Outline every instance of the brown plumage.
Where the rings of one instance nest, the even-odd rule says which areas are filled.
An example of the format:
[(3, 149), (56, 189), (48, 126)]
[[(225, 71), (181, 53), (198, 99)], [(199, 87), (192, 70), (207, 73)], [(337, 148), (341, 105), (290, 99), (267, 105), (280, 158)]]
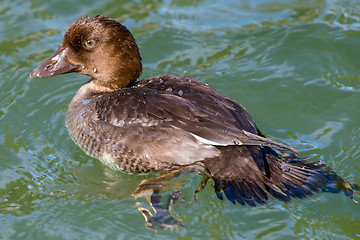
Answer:
[[(141, 172), (161, 170), (173, 170), (195, 164), (203, 166), (203, 170), (207, 172), (213, 177), (215, 190), (219, 198), (223, 199), (223, 192), (230, 201), (253, 206), (257, 203), (265, 204), (269, 197), (288, 202), (291, 197), (304, 197), (320, 191), (343, 192), (352, 199), (354, 187), (324, 164), (308, 162), (298, 157), (296, 150), (273, 141), (263, 136), (250, 115), (242, 105), (220, 94), (210, 87), (197, 80), (188, 77), (176, 75), (164, 75), (136, 82), (142, 71), (141, 59), (135, 40), (126, 27), (111, 19), (101, 16), (80, 18), (66, 32), (60, 48), (47, 60), (31, 73), (32, 77), (46, 77), (71, 72), (76, 72), (88, 75), (92, 78), (81, 87), (70, 103), (66, 119), (66, 126), (72, 138), (86, 153), (99, 159), (112, 168), (128, 172)], [(274, 150), (287, 153), (284, 156)]]

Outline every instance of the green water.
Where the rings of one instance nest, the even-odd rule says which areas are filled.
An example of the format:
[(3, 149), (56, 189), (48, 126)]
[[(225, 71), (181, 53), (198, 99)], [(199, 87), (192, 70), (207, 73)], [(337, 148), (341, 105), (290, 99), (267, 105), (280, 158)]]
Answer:
[[(74, 74), (60, 76), (49, 79), (29, 79), (29, 72), (53, 52), (60, 44), (64, 32), (71, 23), (80, 16), (101, 14), (119, 20), (132, 31), (140, 47), (144, 65), (143, 78), (168, 73), (188, 75), (207, 83), (225, 95), (238, 101), (249, 110), (262, 130), (271, 138), (298, 149), (302, 156), (310, 156), (313, 161), (322, 160), (350, 181), (360, 185), (360, 1), (313, 0), (286, 1), (204, 0), (182, 1), (160, 0), (110, 1), (80, 0), (76, 1), (34, 0), (1, 0), (0, 5), (0, 239), (219, 239), (360, 239), (360, 206), (342, 194), (321, 193), (304, 200), (295, 200), (287, 204), (272, 200), (268, 205), (254, 208), (217, 200), (210, 183), (197, 197), (197, 201), (188, 205), (181, 201), (171, 208), (173, 215), (183, 221), (185, 228), (178, 231), (155, 231), (144, 228), (145, 221), (135, 205), (150, 207), (145, 199), (130, 196), (145, 176), (131, 176), (111, 170), (84, 154), (70, 139), (64, 125), (64, 117), (71, 98), (87, 77)], [(173, 189), (181, 189), (183, 198), (189, 201), (201, 178), (198, 174), (183, 175), (169, 184), (168, 193)]]

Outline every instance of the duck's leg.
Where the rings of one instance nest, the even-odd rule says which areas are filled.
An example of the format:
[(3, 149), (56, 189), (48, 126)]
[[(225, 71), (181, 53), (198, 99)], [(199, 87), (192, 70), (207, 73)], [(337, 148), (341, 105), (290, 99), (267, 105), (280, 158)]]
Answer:
[(142, 181), (141, 182), (135, 191), (132, 195), (136, 197), (140, 196), (141, 197), (145, 197), (150, 194), (154, 192), (158, 192), (166, 186), (166, 181), (172, 179), (176, 177), (182, 172), (184, 171), (184, 168), (180, 168), (172, 171), (163, 175), (162, 176), (150, 179), (146, 179)]
[[(192, 172), (194, 171), (203, 173), (205, 177), (194, 192), (194, 200), (196, 200), (196, 194), (200, 191), (205, 187), (207, 182), (210, 177), (204, 167), (201, 163), (195, 165), (182, 167), (156, 178), (143, 180), (135, 191), (132, 195), (136, 197), (142, 197), (146, 199), (150, 204), (153, 210), (154, 214), (152, 214), (147, 208), (139, 207), (138, 209), (142, 214), (146, 221), (146, 227), (152, 229), (156, 228), (167, 229), (179, 229), (179, 227), (184, 227), (184, 226), (181, 220), (175, 218), (171, 213), (171, 205), (177, 201), (180, 197), (181, 190), (176, 190), (169, 195), (168, 199), (167, 204), (161, 203), (162, 196), (160, 193), (161, 190), (166, 187), (166, 182), (179, 176), (183, 172)], [(191, 203), (190, 200), (187, 205)]]
[(169, 180), (173, 179), (180, 175), (181, 173), (186, 172), (200, 172), (205, 175), (206, 179), (202, 181), (197, 189), (196, 189), (194, 194), (195, 194), (202, 190), (205, 186), (207, 181), (210, 177), (209, 173), (205, 170), (204, 165), (201, 163), (182, 167), (165, 174), (159, 177), (150, 179), (143, 180), (139, 185), (138, 187), (132, 195), (136, 197), (140, 196), (143, 197), (148, 194), (146, 192), (151, 193), (155, 191), (159, 191), (165, 187), (166, 185), (166, 181)]
[[(166, 204), (162, 203), (161, 202), (162, 195), (160, 194), (160, 190), (166, 186), (166, 180), (168, 180), (177, 177), (184, 169), (178, 169), (157, 178), (144, 180), (140, 183), (138, 187), (132, 195), (136, 197), (142, 197), (146, 199), (150, 204), (153, 210), (154, 214), (149, 210), (143, 207), (138, 207), (138, 209), (145, 219), (146, 223), (145, 225), (147, 228), (156, 230), (160, 228), (160, 229), (165, 230), (177, 230), (184, 227), (182, 221), (174, 217), (171, 213), (171, 204), (175, 203), (179, 199), (181, 191), (177, 190), (170, 194)], [(141, 205), (138, 202), (137, 205)]]
[(210, 177), (206, 175), (202, 180), (199, 185), (194, 192), (194, 201), (196, 201), (196, 194), (205, 188), (205, 187), (207, 183), (210, 178)]
[(160, 229), (165, 230), (179, 230), (179, 228), (183, 228), (184, 226), (181, 220), (178, 219), (171, 214), (171, 204), (176, 202), (179, 198), (180, 194), (180, 191), (175, 191), (170, 194), (166, 206), (162, 206), (160, 202), (162, 195), (158, 193), (153, 192), (150, 197), (150, 201), (149, 202), (153, 210), (154, 214), (153, 214), (147, 209), (143, 207), (137, 208), (144, 217), (146, 222), (145, 226), (150, 229), (156, 230), (160, 228)]

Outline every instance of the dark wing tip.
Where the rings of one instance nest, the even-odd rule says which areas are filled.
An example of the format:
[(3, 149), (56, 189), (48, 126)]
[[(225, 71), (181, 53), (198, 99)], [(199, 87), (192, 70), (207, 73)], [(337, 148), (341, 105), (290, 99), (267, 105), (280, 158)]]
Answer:
[(343, 192), (348, 197), (353, 199), (354, 195), (354, 191), (359, 191), (359, 186), (355, 184), (351, 184), (344, 179), (326, 165), (303, 160), (303, 161), (292, 163), (284, 163), (286, 166), (281, 178), (280, 181), (274, 181), (270, 178), (263, 182), (247, 181), (243, 179), (239, 180), (229, 181), (214, 179), (214, 185), (217, 196), (220, 200), (223, 200), (223, 192), (228, 200), (235, 204), (236, 202), (242, 205), (256, 206), (256, 204), (267, 204), (269, 197), (285, 202), (291, 201), (291, 198), (298, 198), (302, 199), (319, 192), (327, 192), (336, 193)]
[[(223, 200), (223, 192), (228, 200), (234, 204), (238, 203), (242, 205), (247, 205), (255, 207), (257, 203), (261, 205), (267, 204), (268, 198), (266, 193), (259, 187), (255, 183), (251, 183), (231, 181), (231, 182), (214, 179), (215, 181), (214, 185), (217, 196), (220, 200)], [(253, 184), (251, 187), (248, 185)]]

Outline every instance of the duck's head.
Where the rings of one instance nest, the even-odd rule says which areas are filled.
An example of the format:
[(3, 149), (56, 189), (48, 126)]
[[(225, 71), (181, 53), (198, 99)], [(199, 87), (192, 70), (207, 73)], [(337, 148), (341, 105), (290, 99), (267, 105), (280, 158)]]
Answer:
[(134, 82), (140, 76), (142, 69), (141, 58), (134, 38), (127, 28), (116, 21), (106, 17), (100, 16), (92, 17), (88, 17), (80, 18), (69, 27), (64, 36), (62, 44), (56, 52), (49, 58), (31, 72), (30, 77), (35, 78), (44, 78), (66, 73), (76, 72), (90, 76), (94, 80), (102, 84), (115, 89), (128, 86)]

